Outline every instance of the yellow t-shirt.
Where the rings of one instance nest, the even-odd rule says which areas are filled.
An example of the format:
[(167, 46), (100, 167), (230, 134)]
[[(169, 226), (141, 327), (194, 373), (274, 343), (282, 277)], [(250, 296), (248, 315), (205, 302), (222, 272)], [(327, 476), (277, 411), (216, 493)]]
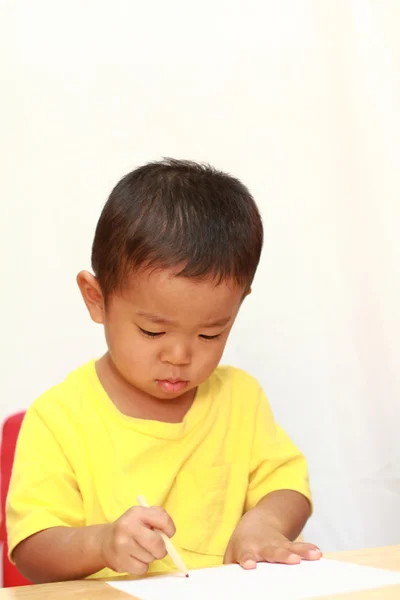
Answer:
[[(168, 423), (131, 418), (121, 414), (113, 404), (99, 381), (93, 360), (70, 374), (65, 381), (37, 399), (26, 414), (19, 437), (7, 504), (7, 524), (10, 554), (21, 541), (42, 530), (58, 526), (80, 527), (114, 521), (135, 504), (137, 495), (144, 495), (150, 504), (163, 506), (174, 520), (177, 530), (173, 543), (190, 569), (221, 564), (228, 541), (243, 513), (256, 505), (261, 498), (270, 492), (281, 489), (296, 490), (310, 499), (307, 468), (304, 457), (274, 421), (267, 399), (257, 381), (243, 371), (229, 367), (219, 367), (207, 381), (199, 387), (194, 403), (181, 423)], [(150, 572), (163, 572), (175, 569), (168, 557), (151, 565)], [(106, 568), (94, 576), (108, 577), (116, 574)]]

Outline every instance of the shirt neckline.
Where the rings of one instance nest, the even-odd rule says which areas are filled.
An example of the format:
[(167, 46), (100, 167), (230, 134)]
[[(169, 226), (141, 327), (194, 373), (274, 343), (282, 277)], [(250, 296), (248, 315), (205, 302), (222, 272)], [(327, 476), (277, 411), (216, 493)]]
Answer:
[(153, 420), (142, 419), (131, 417), (120, 412), (114, 404), (101, 383), (96, 370), (96, 360), (93, 360), (86, 364), (88, 373), (89, 384), (96, 396), (100, 401), (105, 411), (115, 420), (119, 421), (120, 425), (130, 428), (150, 437), (162, 439), (177, 439), (185, 437), (207, 414), (212, 401), (212, 392), (211, 377), (198, 387), (194, 401), (181, 422), (177, 423), (169, 423)]

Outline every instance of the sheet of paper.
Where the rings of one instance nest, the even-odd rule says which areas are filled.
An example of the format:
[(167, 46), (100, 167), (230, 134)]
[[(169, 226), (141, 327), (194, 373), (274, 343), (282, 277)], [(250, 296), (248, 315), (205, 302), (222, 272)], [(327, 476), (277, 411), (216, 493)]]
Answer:
[(255, 571), (245, 571), (236, 565), (192, 571), (189, 578), (176, 574), (165, 575), (132, 581), (109, 582), (111, 586), (143, 600), (220, 600), (226, 598), (261, 600), (268, 598), (275, 600), (307, 600), (328, 595), (363, 590), (396, 584), (400, 585), (400, 572), (396, 572), (360, 566), (326, 559), (314, 562), (303, 562), (299, 565), (259, 564)]

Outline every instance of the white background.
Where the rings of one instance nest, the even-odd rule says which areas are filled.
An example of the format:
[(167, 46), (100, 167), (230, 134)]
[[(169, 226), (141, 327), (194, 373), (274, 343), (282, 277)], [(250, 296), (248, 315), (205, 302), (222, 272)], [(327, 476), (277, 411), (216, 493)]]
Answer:
[(81, 363), (104, 352), (102, 330), (90, 322), (73, 279), (80, 269), (88, 268), (93, 231), (103, 203), (117, 180), (140, 163), (166, 156), (205, 160), (242, 178), (255, 195), (265, 219), (266, 245), (252, 297), (246, 301), (224, 359), (250, 371), (262, 381), (277, 417), (308, 456), (316, 509), (306, 535), (326, 551), (400, 542), (399, 496), (400, 492), (400, 320), (399, 316), (400, 130), (400, 3), (396, 0), (201, 0), (138, 1), (106, 0), (3, 0), (0, 5), (1, 107), (1, 345), (0, 418), (28, 406), (31, 401)]

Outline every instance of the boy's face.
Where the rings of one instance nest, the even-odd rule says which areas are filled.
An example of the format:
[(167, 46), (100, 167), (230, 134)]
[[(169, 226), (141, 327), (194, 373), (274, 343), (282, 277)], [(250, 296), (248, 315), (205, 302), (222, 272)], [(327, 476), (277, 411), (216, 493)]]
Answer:
[(218, 284), (212, 279), (197, 280), (176, 276), (172, 270), (158, 270), (134, 274), (122, 293), (111, 294), (105, 307), (96, 279), (86, 272), (80, 274), (77, 279), (93, 320), (104, 324), (106, 338), (111, 360), (118, 373), (135, 388), (155, 398), (168, 400), (182, 395), (195, 388), (209, 377), (220, 361), (229, 334), (238, 312), (245, 290), (228, 280)]

